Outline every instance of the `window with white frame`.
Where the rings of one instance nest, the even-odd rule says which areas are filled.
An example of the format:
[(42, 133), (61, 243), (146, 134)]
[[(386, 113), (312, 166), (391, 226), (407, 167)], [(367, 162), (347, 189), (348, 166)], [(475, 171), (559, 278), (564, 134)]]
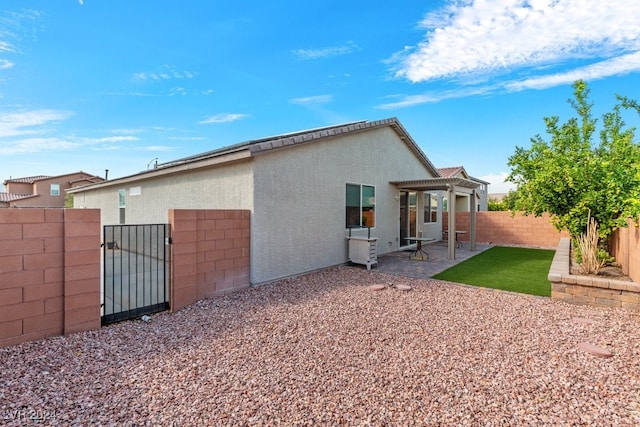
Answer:
[(58, 184), (50, 184), (50, 195), (53, 196), (60, 196), (60, 185)]
[(126, 210), (126, 189), (119, 189), (118, 192), (119, 217), (119, 224), (126, 224), (126, 218), (125, 220)]
[(437, 222), (438, 200), (437, 194), (425, 192), (423, 193), (424, 207), (423, 217), (424, 219), (424, 223), (433, 223)]
[(346, 184), (346, 228), (363, 227), (375, 227), (375, 186), (356, 184)]

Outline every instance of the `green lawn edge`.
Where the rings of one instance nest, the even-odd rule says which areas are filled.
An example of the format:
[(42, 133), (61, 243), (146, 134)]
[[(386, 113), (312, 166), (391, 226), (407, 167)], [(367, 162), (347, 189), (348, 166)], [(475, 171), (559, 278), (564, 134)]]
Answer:
[(551, 285), (548, 279), (548, 274), (555, 251), (546, 249), (494, 246), (432, 277), (436, 279), (482, 287), (509, 291), (526, 294), (549, 297), (551, 293)]

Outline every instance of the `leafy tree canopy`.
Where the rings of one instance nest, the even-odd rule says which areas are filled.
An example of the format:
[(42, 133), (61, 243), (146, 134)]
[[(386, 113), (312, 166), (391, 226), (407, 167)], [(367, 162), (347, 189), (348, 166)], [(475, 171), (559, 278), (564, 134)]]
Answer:
[(532, 145), (528, 150), (518, 146), (508, 162), (512, 172), (506, 180), (517, 184), (517, 195), (514, 209), (538, 216), (545, 212), (551, 213), (553, 225), (559, 230), (567, 230), (574, 238), (585, 232), (589, 215), (598, 221), (600, 238), (605, 238), (618, 228), (626, 226), (627, 217), (637, 219), (640, 212), (640, 146), (634, 140), (635, 127), (627, 128), (621, 116), (621, 109), (635, 109), (640, 115), (640, 107), (636, 101), (616, 95), (617, 103), (612, 111), (603, 115), (598, 145), (594, 141), (597, 120), (592, 117), (592, 105), (589, 101), (589, 90), (584, 80), (574, 82), (574, 98), (568, 101), (578, 115), (561, 125), (557, 116), (544, 118), (547, 134), (551, 136), (548, 142), (538, 135), (531, 139)]

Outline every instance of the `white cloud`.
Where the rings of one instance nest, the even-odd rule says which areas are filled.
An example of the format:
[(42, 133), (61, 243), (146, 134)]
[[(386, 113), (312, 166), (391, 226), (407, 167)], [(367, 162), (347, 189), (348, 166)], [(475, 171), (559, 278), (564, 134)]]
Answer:
[(8, 60), (4, 59), (0, 59), (0, 69), (8, 69), (13, 67), (14, 65), (14, 63)]
[(172, 151), (176, 148), (175, 147), (167, 146), (163, 146), (158, 145), (154, 146), (148, 146), (144, 147), (144, 150), (147, 151), (154, 151), (165, 152)]
[(163, 81), (177, 79), (177, 80), (190, 79), (196, 77), (197, 73), (190, 71), (179, 71), (175, 70), (175, 67), (168, 65), (163, 65), (158, 71), (154, 71), (140, 72), (134, 74), (132, 80), (135, 82), (158, 81)]
[(520, 81), (505, 83), (505, 88), (512, 91), (518, 91), (528, 89), (542, 89), (563, 84), (571, 83), (579, 79), (588, 80), (594, 80), (604, 78), (611, 76), (621, 75), (640, 70), (640, 51), (629, 54), (587, 66), (578, 68), (562, 73), (530, 78)]
[(333, 99), (333, 95), (325, 94), (327, 95), (321, 95), (305, 97), (291, 99), (290, 101), (292, 104), (303, 105), (307, 106), (318, 105), (330, 103)]
[(10, 52), (12, 53), (16, 51), (14, 47), (9, 43), (5, 41), (0, 41), (0, 51), (3, 52)]
[(10, 137), (31, 134), (36, 134), (45, 132), (47, 130), (43, 126), (53, 123), (65, 120), (72, 116), (73, 112), (58, 110), (48, 110), (38, 110), (7, 113), (0, 113), (0, 137)]
[(95, 142), (103, 143), (124, 142), (131, 141), (135, 141), (139, 140), (139, 138), (132, 136), (111, 136), (109, 137), (102, 137), (95, 140)]
[(229, 114), (231, 113), (223, 113), (219, 114), (216, 114), (198, 122), (200, 124), (215, 124), (231, 122), (239, 120), (249, 116), (247, 114), (235, 113)]
[(516, 188), (515, 184), (505, 181), (509, 174), (506, 172), (499, 172), (477, 177), (479, 179), (490, 183), (488, 189), (489, 193), (507, 193), (511, 190), (515, 190)]
[(0, 144), (0, 154), (6, 155), (17, 154), (22, 154), (42, 152), (47, 152), (72, 149), (78, 146), (78, 144), (67, 140), (53, 137), (51, 138), (28, 138), (12, 142), (8, 144)]
[(386, 110), (409, 107), (422, 104), (435, 103), (448, 99), (463, 98), (469, 96), (476, 96), (486, 94), (492, 91), (495, 88), (487, 86), (488, 87), (465, 87), (454, 90), (445, 90), (436, 92), (414, 95), (396, 96), (399, 100), (392, 102), (380, 104), (374, 108)]
[(176, 95), (185, 96), (187, 93), (186, 89), (182, 87), (174, 87), (176, 88), (172, 88), (169, 92), (169, 96), (174, 96)]
[(340, 46), (336, 46), (314, 49), (297, 49), (290, 51), (297, 57), (302, 60), (318, 59), (348, 54), (360, 48), (353, 42), (350, 41), (345, 44)]
[(141, 133), (145, 130), (138, 128), (119, 128), (111, 130), (112, 133), (117, 134), (136, 134)]
[[(415, 49), (404, 49), (396, 55), (396, 76), (405, 78), (413, 82), (421, 82), (444, 78), (471, 76), (479, 76), (510, 72), (516, 69), (565, 64), (572, 60), (610, 61), (640, 51), (640, 6), (630, 4), (628, 0), (591, 1), (587, 0), (512, 0), (496, 1), (476, 0), (458, 1), (452, 0), (447, 6), (426, 16), (420, 25), (428, 31), (424, 39)], [(620, 74), (640, 70), (640, 66), (632, 62), (621, 68)], [(593, 77), (605, 75), (610, 71), (596, 65), (591, 71)]]

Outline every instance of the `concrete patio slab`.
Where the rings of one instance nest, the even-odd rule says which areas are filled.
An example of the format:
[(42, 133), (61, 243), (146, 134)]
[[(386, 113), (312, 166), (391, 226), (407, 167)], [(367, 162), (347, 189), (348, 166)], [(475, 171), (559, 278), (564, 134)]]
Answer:
[(460, 248), (456, 248), (456, 260), (448, 260), (447, 242), (443, 241), (427, 245), (424, 249), (428, 252), (429, 257), (423, 260), (410, 257), (414, 250), (410, 249), (403, 251), (389, 253), (378, 256), (378, 265), (376, 269), (386, 273), (421, 279), (427, 279), (463, 261), (488, 249), (495, 245), (485, 244), (477, 244), (475, 252), (469, 249), (469, 243), (465, 242)]

